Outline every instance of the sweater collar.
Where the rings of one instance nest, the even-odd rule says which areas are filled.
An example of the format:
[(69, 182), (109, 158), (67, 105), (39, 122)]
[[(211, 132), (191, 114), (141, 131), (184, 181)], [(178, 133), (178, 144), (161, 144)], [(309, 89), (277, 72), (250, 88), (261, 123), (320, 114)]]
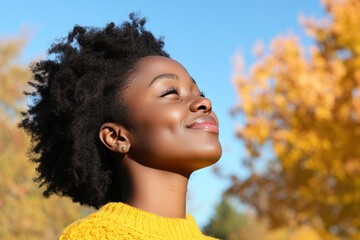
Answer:
[(99, 209), (98, 213), (104, 216), (105, 215), (114, 219), (121, 224), (141, 230), (150, 234), (156, 235), (165, 239), (201, 239), (201, 237), (204, 237), (198, 227), (194, 219), (191, 215), (187, 214), (186, 219), (176, 218), (168, 218), (159, 216), (133, 207), (123, 203), (109, 203)]

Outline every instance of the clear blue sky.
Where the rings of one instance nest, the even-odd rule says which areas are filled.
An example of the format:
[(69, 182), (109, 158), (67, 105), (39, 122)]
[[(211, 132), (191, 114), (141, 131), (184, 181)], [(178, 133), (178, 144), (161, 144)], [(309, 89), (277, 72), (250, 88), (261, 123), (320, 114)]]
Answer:
[[(6, 1), (0, 0), (0, 36), (17, 35), (21, 26), (28, 25), (34, 32), (32, 39), (25, 50), (23, 61), (28, 61), (36, 57), (43, 56), (54, 39), (64, 37), (75, 24), (90, 26), (102, 27), (109, 22), (120, 23), (128, 18), (129, 12), (140, 11), (142, 15), (148, 18), (147, 29), (153, 32), (155, 36), (165, 36), (165, 50), (170, 53), (171, 57), (184, 65), (197, 82), (200, 88), (211, 100), (220, 122), (220, 138), (223, 148), (223, 155), (218, 165), (225, 173), (233, 173), (243, 178), (247, 176), (247, 171), (242, 168), (240, 161), (245, 154), (243, 144), (235, 138), (234, 129), (236, 121), (241, 121), (230, 116), (229, 111), (235, 104), (237, 100), (231, 81), (232, 66), (231, 58), (238, 49), (242, 52), (248, 65), (252, 62), (251, 50), (257, 40), (263, 40), (265, 44), (278, 34), (294, 33), (300, 35), (305, 44), (309, 44), (309, 39), (305, 38), (298, 22), (299, 14), (322, 16), (324, 12), (319, 0), (247, 0), (184, 0), (180, 1), (168, 0), (107, 0), (103, 1), (95, 0), (66, 0), (60, 1), (38, 0), (31, 1), (19, 0)], [(229, 181), (216, 177), (209, 168), (196, 172), (192, 175), (188, 192), (189, 198), (188, 211), (193, 214), (200, 226), (206, 224), (212, 213), (214, 205), (220, 200), (221, 194), (229, 185)]]

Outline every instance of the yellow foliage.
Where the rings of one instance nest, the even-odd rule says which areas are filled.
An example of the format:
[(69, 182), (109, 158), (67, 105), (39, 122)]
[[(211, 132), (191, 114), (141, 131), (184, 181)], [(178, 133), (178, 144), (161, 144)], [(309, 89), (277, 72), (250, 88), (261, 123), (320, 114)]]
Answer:
[(321, 240), (321, 239), (315, 231), (308, 227), (302, 226), (304, 227), (299, 228), (289, 239), (290, 240), (305, 240), (303, 239), (310, 240)]
[(303, 225), (296, 228), (286, 228), (270, 229), (268, 225), (265, 221), (255, 218), (250, 214), (246, 214), (243, 216), (244, 220), (243, 223), (230, 233), (227, 239), (232, 240), (260, 240), (258, 239), (265, 240), (340, 240), (325, 233), (319, 232), (309, 226)]
[(15, 125), (19, 120), (19, 114), (21, 109), (26, 103), (26, 99), (22, 93), (25, 89), (26, 83), (29, 79), (30, 75), (28, 68), (22, 66), (17, 64), (17, 60), (26, 41), (24, 37), (5, 40), (0, 41), (0, 141), (0, 239), (55, 239), (64, 228), (68, 224), (86, 214), (89, 210), (72, 203), (70, 200), (62, 199), (55, 197), (48, 199), (43, 198), (41, 192), (33, 181), (35, 174), (35, 165), (28, 160), (26, 156), (26, 152), (30, 143), (29, 137)]
[[(249, 72), (237, 72), (234, 76), (234, 83), (240, 98), (238, 109), (246, 116), (246, 124), (238, 131), (253, 158), (258, 158), (264, 143), (271, 142), (273, 151), (277, 157), (275, 165), (272, 161), (265, 176), (260, 176), (255, 172), (247, 181), (241, 181), (229, 191), (238, 194), (243, 201), (254, 206), (260, 215), (269, 217), (273, 226), (279, 226), (293, 224), (311, 223), (316, 229), (325, 229), (333, 234), (347, 238), (360, 233), (360, 221), (352, 221), (359, 218), (360, 204), (359, 192), (360, 168), (360, 91), (360, 0), (324, 0), (323, 3), (329, 15), (327, 19), (317, 20), (311, 18), (301, 19), (307, 33), (314, 38), (316, 44), (308, 48), (303, 47), (296, 36), (276, 37), (267, 49), (260, 45), (255, 46), (256, 60)], [(267, 192), (267, 205), (274, 206), (270, 209), (262, 209), (260, 202), (260, 191)]]

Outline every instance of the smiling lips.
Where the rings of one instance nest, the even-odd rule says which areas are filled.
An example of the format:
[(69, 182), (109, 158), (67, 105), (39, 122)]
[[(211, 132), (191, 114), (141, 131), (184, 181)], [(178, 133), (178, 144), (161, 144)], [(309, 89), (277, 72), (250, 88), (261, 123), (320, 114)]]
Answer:
[(211, 132), (218, 134), (219, 132), (216, 122), (214, 118), (210, 116), (203, 116), (198, 118), (188, 126), (188, 128), (195, 129), (205, 130)]

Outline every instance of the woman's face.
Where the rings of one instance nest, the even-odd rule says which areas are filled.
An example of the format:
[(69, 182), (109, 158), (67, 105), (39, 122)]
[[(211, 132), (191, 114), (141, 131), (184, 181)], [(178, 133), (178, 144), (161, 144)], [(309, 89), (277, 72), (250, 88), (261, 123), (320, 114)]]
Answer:
[(218, 120), (211, 107), (211, 102), (202, 95), (193, 79), (182, 65), (171, 59), (158, 56), (147, 56), (137, 62), (134, 75), (128, 88), (124, 93), (125, 101), (130, 109), (132, 125), (129, 136), (131, 147), (128, 153), (129, 157), (146, 166), (179, 173), (183, 175), (189, 175), (196, 170), (213, 164), (220, 158), (222, 150), (218, 138)]

